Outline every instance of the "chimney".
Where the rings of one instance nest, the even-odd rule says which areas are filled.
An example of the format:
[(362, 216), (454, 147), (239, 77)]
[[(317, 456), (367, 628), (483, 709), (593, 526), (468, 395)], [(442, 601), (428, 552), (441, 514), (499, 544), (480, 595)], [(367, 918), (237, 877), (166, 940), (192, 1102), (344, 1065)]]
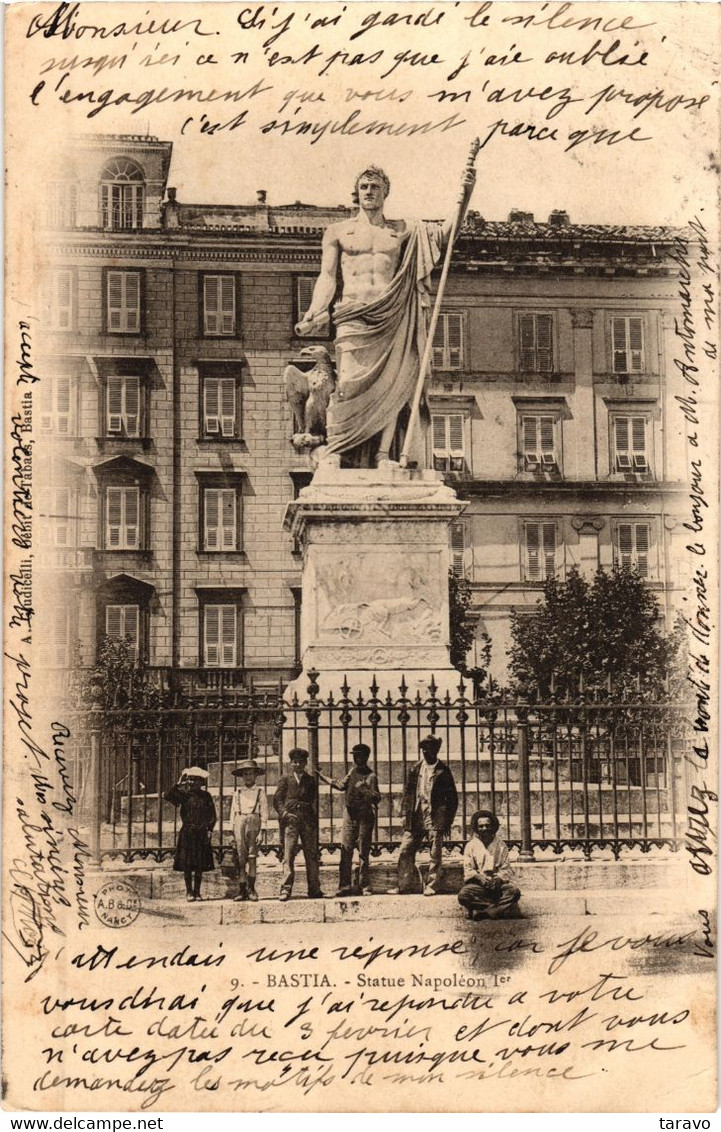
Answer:
[(568, 227), (570, 224), (570, 220), (568, 212), (564, 210), (553, 210), (550, 214), (548, 220), (549, 225), (556, 227)]
[(261, 189), (256, 192), (257, 203), (261, 205), (265, 205), (267, 201), (267, 190)]
[(517, 209), (512, 209), (509, 214), (508, 219), (508, 223), (530, 224), (534, 223), (534, 217), (533, 213), (527, 212)]
[(165, 229), (175, 229), (179, 227), (179, 208), (176, 197), (177, 188), (171, 187), (167, 187), (167, 200), (162, 207), (162, 222)]

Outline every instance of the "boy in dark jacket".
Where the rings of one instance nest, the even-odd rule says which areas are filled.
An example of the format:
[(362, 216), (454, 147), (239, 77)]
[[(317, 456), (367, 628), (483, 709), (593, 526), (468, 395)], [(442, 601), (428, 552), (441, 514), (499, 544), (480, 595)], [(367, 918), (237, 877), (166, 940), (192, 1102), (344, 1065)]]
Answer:
[(438, 737), (430, 735), (419, 742), (423, 758), (410, 770), (404, 789), (402, 803), (404, 826), (398, 861), (398, 893), (413, 892), (417, 884), (416, 852), (427, 838), (430, 848), (430, 867), (423, 892), (427, 897), (437, 894), (442, 874), (442, 854), (444, 837), (451, 829), (458, 805), (458, 796), (452, 773), (446, 764), (437, 759), (442, 740)]
[[(377, 778), (367, 765), (371, 750), (366, 744), (358, 743), (351, 750), (354, 766), (342, 779), (334, 780), (318, 772), (318, 778), (333, 789), (345, 792), (345, 805), (341, 841), (341, 855), (337, 896), (348, 896), (355, 893), (370, 894), (370, 870), (369, 859), (377, 808), (381, 799)], [(359, 855), (359, 862), (354, 885), (352, 881), (353, 852), (357, 846)]]
[(214, 863), (210, 838), (217, 819), (215, 804), (206, 787), (208, 773), (200, 767), (190, 767), (184, 771), (178, 783), (165, 793), (165, 799), (180, 809), (181, 827), (177, 842), (173, 869), (184, 874), (188, 902), (202, 900), (200, 891), (203, 872), (214, 870)]
[(294, 880), (294, 862), (300, 843), (304, 853), (309, 898), (321, 898), (323, 894), (320, 888), (318, 851), (318, 789), (316, 779), (306, 772), (308, 752), (298, 747), (289, 751), (290, 770), (278, 780), (273, 800), (274, 807), (278, 815), (284, 856), (284, 871), (279, 899), (284, 902), (290, 899)]

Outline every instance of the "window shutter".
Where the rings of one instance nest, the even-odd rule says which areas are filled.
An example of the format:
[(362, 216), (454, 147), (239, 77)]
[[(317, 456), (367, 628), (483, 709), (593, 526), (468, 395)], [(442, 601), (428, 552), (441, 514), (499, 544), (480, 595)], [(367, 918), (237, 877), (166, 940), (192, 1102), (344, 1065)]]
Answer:
[(138, 656), (139, 640), (139, 631), (140, 613), (139, 606), (135, 605), (127, 605), (122, 607), (123, 613), (123, 624), (122, 631), (123, 639), (129, 642), (136, 657)]
[(538, 523), (529, 523), (525, 525), (526, 543), (527, 565), (527, 576), (528, 580), (539, 580), (541, 576), (540, 563), (540, 535)]
[(640, 575), (644, 578), (649, 577), (649, 560), (650, 538), (649, 526), (646, 524), (635, 524), (636, 550), (636, 564)]
[(235, 489), (225, 489), (220, 492), (221, 500), (221, 514), (222, 536), (221, 544), (223, 550), (235, 550), (237, 545), (236, 530), (237, 497)]
[(220, 276), (220, 283), (221, 307), (221, 318), (220, 333), (230, 335), (235, 334), (235, 287), (236, 281), (233, 276)]
[(315, 282), (315, 278), (311, 277), (300, 277), (296, 281), (297, 285), (296, 302), (299, 322), (311, 305)]
[(53, 329), (60, 330), (68, 330), (72, 328), (72, 305), (73, 299), (72, 288), (73, 278), (71, 270), (59, 270), (54, 273), (53, 282)]
[(115, 376), (109, 376), (107, 384), (107, 428), (109, 433), (120, 433), (122, 430), (122, 398), (123, 378)]
[(221, 430), (224, 437), (234, 437), (236, 432), (235, 423), (235, 398), (236, 388), (234, 379), (223, 379), (218, 382), (220, 399)]
[(59, 434), (69, 434), (70, 430), (71, 390), (70, 376), (57, 378), (55, 385), (56, 417), (56, 429)]
[(465, 546), (465, 528), (463, 523), (452, 523), (450, 531), (451, 559), (453, 571), (457, 574), (461, 574), (464, 572)]
[(204, 384), (204, 401), (205, 431), (210, 434), (218, 434), (220, 427), (220, 383), (218, 379), (206, 378)]
[(554, 576), (555, 572), (556, 533), (556, 528), (554, 523), (542, 523), (543, 557), (544, 578), (548, 578)]
[(538, 372), (545, 373), (551, 372), (553, 368), (552, 333), (552, 316), (548, 314), (539, 314), (535, 316), (536, 330), (536, 360)]
[(630, 360), (630, 371), (636, 373), (643, 372), (644, 367), (643, 350), (643, 319), (639, 317), (630, 317), (628, 320), (628, 340)]
[(215, 605), (206, 605), (204, 611), (204, 655), (205, 665), (211, 667), (218, 667), (220, 663), (220, 607)]
[(55, 666), (62, 667), (66, 666), (68, 662), (68, 649), (69, 627), (68, 611), (63, 605), (55, 609), (52, 628), (52, 661)]
[(140, 328), (140, 276), (138, 272), (123, 272), (125, 287), (125, 329), (129, 332), (139, 332)]
[(645, 455), (646, 447), (646, 422), (644, 417), (633, 417), (631, 420), (631, 429), (632, 449), (634, 453)]
[(433, 442), (433, 448), (440, 454), (445, 454), (447, 449), (446, 442), (446, 425), (447, 417), (435, 414), (432, 418)]
[(236, 607), (231, 605), (221, 606), (221, 647), (222, 667), (234, 667), (236, 663)]
[(445, 317), (442, 313), (438, 319), (434, 333), (433, 344), (433, 354), (432, 365), (440, 369), (444, 368), (445, 352), (445, 345), (446, 337), (445, 332), (446, 326), (445, 321)]
[(522, 441), (524, 454), (535, 453), (538, 451), (537, 437), (537, 417), (525, 416), (522, 422)]
[(615, 444), (617, 453), (629, 453), (629, 418), (625, 417), (615, 417)]
[(209, 334), (218, 334), (220, 327), (220, 309), (219, 276), (204, 276), (204, 333)]
[(542, 417), (539, 419), (540, 433), (540, 447), (542, 452), (553, 452), (555, 448), (554, 437), (554, 421), (552, 417)]
[(464, 453), (464, 439), (463, 416), (460, 414), (453, 414), (448, 417), (449, 445), (451, 456), (456, 457), (463, 457)]
[(137, 549), (139, 545), (139, 488), (124, 488), (123, 492), (125, 515), (125, 534), (123, 545), (124, 549)]
[(106, 610), (105, 627), (106, 635), (113, 640), (120, 640), (122, 637), (122, 623), (123, 619), (122, 612), (122, 607), (118, 605), (107, 605)]
[(68, 488), (57, 488), (54, 493), (53, 504), (54, 522), (54, 544), (59, 547), (66, 547), (71, 544), (69, 539), (70, 527), (70, 494)]
[(462, 333), (463, 329), (462, 315), (459, 313), (450, 313), (446, 316), (447, 320), (447, 340), (448, 362), (449, 368), (458, 369), (462, 366), (463, 343)]
[(138, 377), (126, 377), (124, 381), (125, 403), (125, 432), (128, 437), (136, 437), (140, 435), (140, 382)]
[(522, 372), (532, 372), (535, 367), (535, 351), (534, 316), (530, 314), (524, 314), (519, 317), (520, 347), (520, 367)]
[(220, 549), (219, 528), (219, 500), (220, 492), (216, 489), (207, 488), (204, 493), (204, 518), (205, 522), (204, 539), (204, 549), (208, 551)]
[(614, 317), (611, 321), (612, 346), (613, 364), (613, 372), (618, 373), (625, 373), (629, 371), (628, 362), (628, 356), (626, 338), (626, 318)]
[(619, 524), (617, 531), (619, 564), (622, 566), (631, 566), (633, 563), (633, 527), (629, 524)]
[(106, 519), (107, 549), (118, 549), (121, 545), (122, 501), (122, 489), (114, 487), (108, 487), (106, 495), (106, 504), (107, 514)]
[(108, 330), (113, 331), (119, 331), (123, 330), (123, 273), (118, 271), (109, 271), (107, 275), (108, 305)]

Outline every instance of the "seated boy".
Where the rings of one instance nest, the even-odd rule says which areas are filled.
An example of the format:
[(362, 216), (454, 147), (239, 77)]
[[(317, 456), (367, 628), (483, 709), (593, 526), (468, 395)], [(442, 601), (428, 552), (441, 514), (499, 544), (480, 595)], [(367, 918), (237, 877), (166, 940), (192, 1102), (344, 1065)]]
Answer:
[(471, 820), (471, 838), (465, 848), (463, 862), (464, 883), (458, 894), (459, 903), (466, 909), (469, 920), (485, 917), (493, 919), (516, 913), (516, 906), (521, 894), (512, 882), (514, 874), (508, 862), (509, 854), (505, 843), (496, 837), (499, 826), (498, 818), (490, 811), (482, 810), (475, 813)]

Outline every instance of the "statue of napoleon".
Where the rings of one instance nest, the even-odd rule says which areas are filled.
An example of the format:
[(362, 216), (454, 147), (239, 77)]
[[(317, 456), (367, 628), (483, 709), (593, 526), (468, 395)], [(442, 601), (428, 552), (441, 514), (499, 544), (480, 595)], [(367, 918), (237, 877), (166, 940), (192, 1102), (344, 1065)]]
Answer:
[[(339, 466), (341, 454), (374, 447), (368, 443), (377, 439), (375, 466), (387, 465), (400, 411), (421, 393), (421, 359), (427, 362), (440, 299), (441, 286), (430, 327), (430, 275), (446, 249), (445, 279), (452, 243), (465, 215), (475, 183), (474, 159), (477, 150), (473, 149), (464, 173), (459, 198), (453, 214), (443, 223), (390, 220), (383, 213), (391, 182), (383, 170), (371, 165), (356, 179), (354, 201), (360, 206), (356, 217), (329, 225), (323, 239), (321, 268), (310, 306), (295, 330), (301, 336), (328, 332), (331, 302), (336, 333), (337, 384), (327, 407), (327, 446), (317, 449), (317, 459)], [(343, 286), (337, 295), (338, 266)]]

